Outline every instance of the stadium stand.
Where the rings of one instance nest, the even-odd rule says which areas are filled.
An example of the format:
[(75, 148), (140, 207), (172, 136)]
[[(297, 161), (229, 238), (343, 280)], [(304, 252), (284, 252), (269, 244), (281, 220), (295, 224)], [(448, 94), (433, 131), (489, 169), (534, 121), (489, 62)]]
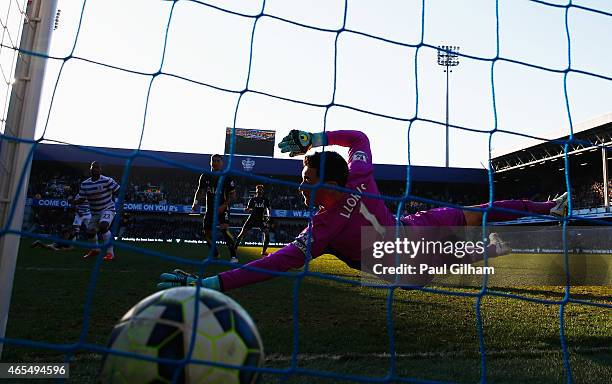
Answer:
[[(201, 223), (199, 217), (188, 216), (201, 167), (208, 167), (210, 155), (169, 153), (163, 155), (185, 164), (192, 164), (195, 168), (193, 172), (160, 164), (148, 158), (144, 157), (136, 159), (129, 175), (125, 197), (124, 212), (128, 212), (129, 221), (121, 219), (120, 232), (122, 238), (151, 238), (201, 240)], [(55, 233), (70, 222), (71, 213), (67, 199), (75, 194), (81, 181), (89, 176), (88, 169), (91, 155), (85, 155), (76, 148), (57, 145), (41, 144), (35, 153), (28, 192), (28, 205), (24, 222), (25, 228), (41, 233)], [(412, 167), (412, 194), (430, 200), (445, 200), (452, 203), (473, 204), (486, 200), (487, 176), (485, 170), (426, 167)], [(233, 166), (244, 175), (235, 178), (238, 184), (236, 201), (232, 205), (232, 227), (236, 232), (242, 224), (246, 202), (253, 195), (254, 186), (261, 181), (250, 179), (251, 175), (264, 176), (295, 183), (300, 183), (301, 161), (257, 157), (237, 156)], [(267, 184), (266, 195), (271, 199), (272, 215), (271, 242), (276, 244), (289, 242), (303, 229), (307, 214), (303, 201), (294, 186), (278, 184)], [(390, 165), (376, 165), (376, 172), (381, 192), (389, 196), (399, 196), (404, 193), (406, 167)], [(105, 173), (117, 180), (122, 180), (124, 169), (122, 161), (115, 157), (101, 155), (96, 157), (101, 163)], [(402, 214), (412, 213), (431, 208), (431, 204), (414, 200), (406, 203)], [(245, 242), (259, 242), (259, 233), (251, 232)], [(119, 149), (100, 148), (104, 153), (128, 153)], [(392, 210), (397, 210), (397, 203), (387, 202)], [(448, 183), (449, 178), (456, 183)]]
[[(611, 219), (610, 202), (612, 179), (608, 171), (610, 159), (604, 148), (612, 143), (612, 114), (607, 114), (576, 126), (574, 130), (574, 143), (568, 147), (568, 155), (567, 160), (572, 192), (572, 206), (575, 215), (584, 215), (592, 218)], [(555, 135), (554, 133), (549, 136), (552, 140), (520, 148), (515, 148), (506, 153), (497, 154), (492, 160), (496, 193), (496, 198), (522, 198), (538, 200), (547, 199), (566, 189), (565, 172), (566, 166), (563, 145), (559, 144), (562, 140), (567, 140), (569, 136)], [(537, 222), (542, 220), (524, 219), (519, 222)]]
[[(164, 153), (164, 156), (194, 167), (193, 172), (158, 163), (146, 157), (146, 150), (144, 156), (136, 159), (129, 175), (129, 189), (125, 191), (124, 211), (129, 213), (128, 220), (121, 219), (120, 232), (122, 238), (151, 238), (201, 240), (201, 225), (199, 217), (185, 215), (191, 204), (200, 167), (208, 167), (210, 155), (178, 153)], [(81, 181), (88, 176), (89, 155), (85, 156), (78, 148), (43, 143), (35, 153), (28, 191), (29, 202), (23, 227), (41, 234), (57, 233), (70, 223), (72, 215), (67, 199), (75, 194)], [(565, 189), (565, 162), (562, 145), (557, 143), (568, 138), (561, 136), (554, 140), (512, 150), (494, 157), (491, 162), (494, 170), (496, 199), (517, 199), (546, 200)], [(612, 180), (609, 176), (604, 189), (603, 174), (607, 174), (608, 159), (599, 147), (612, 143), (612, 113), (585, 123), (576, 128), (575, 142), (569, 150), (568, 161), (572, 184), (574, 214), (606, 219), (612, 217), (609, 210)], [(421, 198), (465, 205), (475, 204), (487, 200), (488, 188), (486, 170), (426, 167), (412, 167), (412, 193)], [(232, 207), (232, 229), (237, 232), (243, 219), (245, 205), (259, 181), (251, 179), (250, 175), (267, 177), (299, 184), (301, 161), (258, 157), (237, 156), (232, 166), (243, 175), (237, 178), (237, 198)], [(280, 244), (290, 242), (305, 225), (306, 208), (294, 186), (269, 184), (266, 189), (273, 208), (271, 234), (272, 243)], [(405, 188), (405, 166), (376, 165), (377, 181), (382, 194), (390, 196), (401, 196)], [(123, 160), (117, 157), (101, 155), (99, 159), (108, 175), (120, 181), (124, 171)], [(413, 200), (406, 203), (402, 215), (432, 208), (426, 201)], [(546, 219), (524, 218), (514, 224), (536, 224), (546, 222)], [(100, 148), (102, 153), (127, 154), (128, 150)], [(260, 236), (254, 231), (244, 241), (258, 243)], [(387, 200), (388, 207), (395, 211), (398, 204)]]
[[(130, 173), (124, 208), (130, 219), (120, 224), (120, 233), (122, 238), (152, 238), (201, 240), (200, 218), (185, 214), (190, 207), (197, 182), (198, 170), (209, 165), (209, 154), (163, 153), (165, 157), (194, 167), (193, 172), (158, 163), (146, 156), (146, 150), (144, 156), (136, 159)], [(79, 184), (88, 174), (89, 155), (85, 156), (78, 148), (58, 145), (41, 144), (35, 154), (28, 191), (28, 205), (23, 227), (41, 234), (57, 233), (69, 223), (72, 215), (67, 199), (75, 194)], [(491, 160), (494, 173), (496, 199), (517, 199), (546, 200), (565, 189), (565, 161), (560, 141), (568, 138), (560, 135), (557, 139), (520, 148), (498, 155)], [(575, 142), (568, 152), (569, 171), (571, 175), (574, 214), (604, 219), (611, 218), (609, 197), (612, 193), (612, 178), (608, 177), (605, 189), (602, 174), (606, 174), (609, 160), (600, 147), (612, 143), (612, 113), (575, 127)], [(412, 194), (427, 200), (435, 200), (464, 205), (476, 204), (487, 200), (488, 191), (486, 171), (477, 169), (438, 168), (412, 166)], [(237, 180), (237, 199), (232, 205), (232, 228), (236, 232), (242, 224), (245, 205), (259, 181), (251, 179), (250, 175), (263, 176), (299, 184), (301, 161), (237, 155), (232, 167), (243, 174)], [(269, 184), (266, 189), (274, 211), (271, 232), (271, 242), (278, 244), (290, 242), (299, 232), (305, 223), (306, 208), (294, 186)], [(405, 188), (405, 166), (376, 165), (377, 181), (382, 194), (390, 196), (402, 196)], [(99, 159), (108, 175), (120, 181), (124, 170), (123, 159), (113, 156), (100, 155)], [(435, 207), (425, 201), (412, 200), (406, 203), (402, 215)], [(536, 224), (546, 222), (546, 219), (524, 218), (514, 224)], [(101, 153), (116, 154), (128, 154), (129, 150), (100, 148)], [(259, 234), (253, 231), (244, 241), (259, 243)], [(398, 204), (387, 200), (388, 207), (395, 211)]]

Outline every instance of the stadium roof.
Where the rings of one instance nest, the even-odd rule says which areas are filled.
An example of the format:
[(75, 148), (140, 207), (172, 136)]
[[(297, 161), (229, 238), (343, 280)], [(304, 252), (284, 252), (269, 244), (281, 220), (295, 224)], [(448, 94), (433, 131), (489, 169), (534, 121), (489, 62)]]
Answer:
[[(53, 144), (39, 144), (34, 155), (34, 161), (51, 161), (87, 164), (94, 160), (100, 161), (103, 166), (125, 166), (128, 158), (133, 154), (134, 150), (126, 149), (83, 147)], [(280, 159), (264, 157), (236, 155), (231, 168), (243, 172), (262, 175), (295, 177), (301, 175), (302, 161), (295, 159)], [(424, 182), (486, 184), (489, 180), (485, 169), (458, 168), (448, 168), (421, 166), (411, 166), (411, 179), (415, 182)], [(132, 166), (152, 168), (178, 168), (187, 166), (197, 169), (208, 169), (210, 162), (210, 154), (200, 154), (152, 151), (143, 150), (132, 161)], [(406, 180), (406, 166), (398, 165), (375, 164), (375, 179), (380, 180)]]
[[(529, 139), (535, 144), (525, 147), (526, 146), (517, 147), (504, 151), (504, 154), (496, 155), (492, 160), (492, 165), (495, 172), (504, 172), (534, 164), (542, 163), (545, 161), (564, 157), (564, 146), (561, 142), (570, 138), (566, 131), (558, 131), (550, 135), (550, 141), (543, 142), (536, 139)], [(600, 147), (609, 147), (612, 143), (612, 112), (576, 125), (574, 128), (574, 139), (577, 140), (568, 147), (568, 155), (576, 154), (587, 151), (593, 151)]]

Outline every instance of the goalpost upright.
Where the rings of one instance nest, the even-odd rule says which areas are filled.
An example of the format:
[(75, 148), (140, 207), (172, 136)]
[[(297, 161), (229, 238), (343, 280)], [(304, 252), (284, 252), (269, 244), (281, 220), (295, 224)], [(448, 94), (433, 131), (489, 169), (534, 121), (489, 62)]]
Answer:
[[(31, 164), (29, 157), (32, 144), (21, 140), (32, 140), (34, 136), (47, 58), (42, 56), (48, 55), (58, 0), (29, 0), (24, 19), (14, 78), (4, 132), (0, 137), (0, 307), (0, 338), (4, 338), (7, 324), (15, 268), (20, 239), (19, 235), (7, 231), (20, 231), (22, 226), (28, 178)], [(0, 356), (1, 358), (4, 343), (0, 340)], [(32, 52), (38, 54), (34, 55), (22, 52)], [(19, 185), (23, 173), (23, 184)]]

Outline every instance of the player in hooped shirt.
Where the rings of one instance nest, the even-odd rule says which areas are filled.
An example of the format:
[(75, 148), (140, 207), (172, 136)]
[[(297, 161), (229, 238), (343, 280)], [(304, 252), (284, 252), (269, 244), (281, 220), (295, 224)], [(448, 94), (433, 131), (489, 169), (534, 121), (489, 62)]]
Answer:
[[(247, 266), (269, 271), (280, 272), (302, 267), (307, 259), (308, 247), (312, 259), (326, 253), (334, 255), (351, 267), (357, 269), (361, 268), (361, 227), (366, 226), (381, 229), (386, 226), (394, 226), (397, 222), (381, 199), (374, 199), (355, 193), (347, 193), (332, 189), (320, 188), (316, 193), (314, 205), (320, 207), (312, 219), (312, 226), (308, 227), (291, 243), (279, 250), (263, 258), (250, 262)], [(369, 142), (366, 135), (358, 131), (333, 131), (313, 134), (306, 132), (294, 130), (279, 143), (282, 152), (289, 152), (291, 157), (304, 154), (312, 147), (327, 145), (337, 145), (349, 148), (349, 164), (336, 152), (327, 151), (305, 156), (300, 191), (307, 206), (315, 193), (309, 186), (318, 183), (321, 172), (322, 156), (325, 156), (324, 185), (344, 187), (355, 191), (376, 195), (380, 194), (373, 176), (373, 165)], [(401, 218), (401, 222), (407, 229), (420, 227), (478, 226), (482, 224), (483, 211), (472, 211), (446, 207), (421, 212)], [(491, 210), (487, 216), (489, 221), (507, 221), (535, 213), (562, 216), (567, 208), (567, 193), (553, 201), (537, 202), (525, 200), (510, 200), (493, 202), (493, 207), (525, 212), (519, 214)], [(276, 275), (247, 269), (234, 269), (201, 280), (203, 287), (224, 291), (271, 279)], [(171, 273), (163, 273), (158, 288), (162, 289), (180, 285), (195, 285), (198, 277), (177, 269)]]
[[(92, 217), (90, 206), (88, 201), (81, 199), (79, 194), (76, 194), (72, 202), (75, 212), (74, 220), (73, 221), (74, 239), (78, 239), (81, 231), (81, 227), (88, 227)], [(84, 201), (79, 204), (74, 204), (74, 201)]]
[(270, 202), (264, 195), (264, 186), (260, 184), (256, 186), (256, 195), (249, 200), (245, 209), (249, 214), (249, 216), (245, 222), (236, 240), (236, 250), (244, 236), (253, 228), (259, 228), (263, 234), (263, 246), (261, 254), (262, 256), (266, 256), (269, 243), (269, 229), (270, 207)]
[[(114, 179), (101, 174), (101, 166), (96, 160), (90, 164), (90, 173), (91, 177), (82, 182), (80, 188), (77, 199), (74, 200), (74, 204), (78, 206), (86, 201), (88, 202), (92, 213), (91, 219), (87, 225), (87, 237), (90, 242), (97, 245), (97, 235), (99, 234), (105, 243), (111, 239), (112, 235), (109, 229), (116, 213), (115, 206), (115, 198), (119, 193), (120, 187)], [(112, 244), (108, 244), (104, 258), (105, 261), (113, 261), (115, 257)], [(88, 258), (97, 256), (100, 250), (97, 247), (87, 252), (83, 258)]]

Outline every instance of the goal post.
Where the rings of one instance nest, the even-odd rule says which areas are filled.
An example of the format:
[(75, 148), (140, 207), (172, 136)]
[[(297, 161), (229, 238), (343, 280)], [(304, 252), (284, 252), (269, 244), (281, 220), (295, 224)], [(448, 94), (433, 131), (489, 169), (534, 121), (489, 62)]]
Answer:
[(46, 65), (54, 22), (57, 5), (57, 0), (30, 0), (27, 6), (23, 23), (19, 50), (4, 131), (1, 136), (0, 145), (0, 221), (1, 225), (0, 230), (0, 358), (2, 353), (12, 291), (13, 281), (20, 239), (20, 235), (11, 232), (21, 231), (27, 187), (31, 162), (30, 155), (32, 144), (23, 140), (34, 140), (37, 117)]

